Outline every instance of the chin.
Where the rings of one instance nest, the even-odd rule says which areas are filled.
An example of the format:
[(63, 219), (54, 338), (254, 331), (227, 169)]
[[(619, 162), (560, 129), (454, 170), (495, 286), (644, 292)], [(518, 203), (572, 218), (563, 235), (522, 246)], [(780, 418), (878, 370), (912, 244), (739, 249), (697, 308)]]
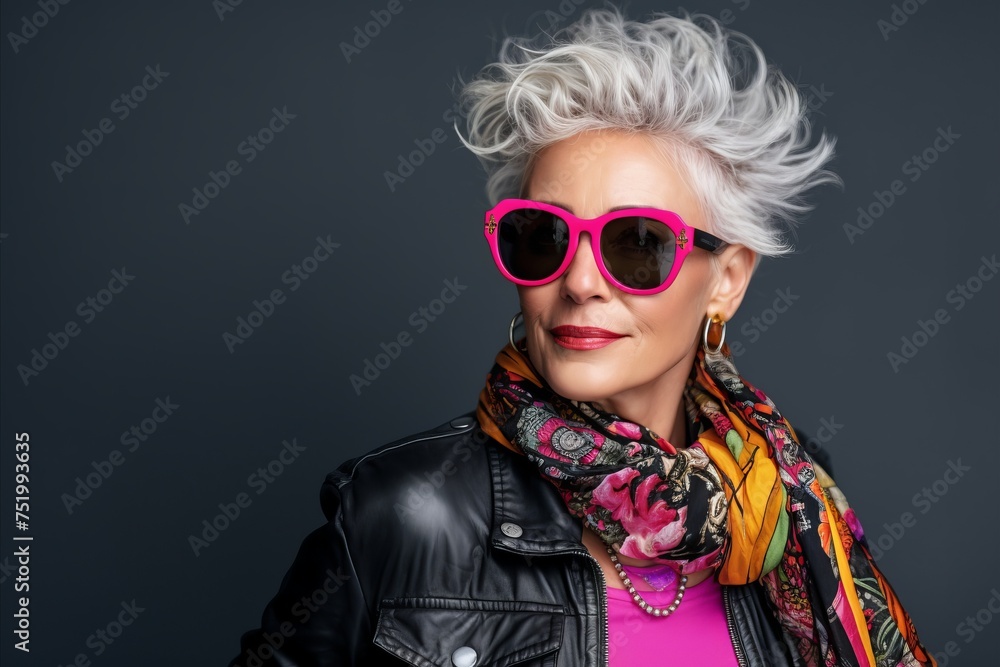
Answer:
[(603, 403), (612, 395), (627, 388), (620, 386), (621, 378), (617, 373), (608, 373), (593, 365), (583, 364), (573, 364), (574, 368), (566, 368), (565, 364), (559, 362), (551, 363), (542, 366), (540, 371), (548, 384), (556, 393), (564, 398), (580, 402)]

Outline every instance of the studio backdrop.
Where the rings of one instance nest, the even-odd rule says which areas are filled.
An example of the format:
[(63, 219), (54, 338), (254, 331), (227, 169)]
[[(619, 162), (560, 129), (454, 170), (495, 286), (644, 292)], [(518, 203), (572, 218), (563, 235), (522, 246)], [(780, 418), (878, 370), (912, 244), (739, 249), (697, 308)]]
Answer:
[[(599, 1), (496, 2), (383, 0), (361, 2), (198, 0), (156, 3), (10, 0), (1, 6), (0, 238), (2, 313), (0, 441), (0, 660), (6, 665), (222, 665), (239, 651), (239, 634), (255, 625), (305, 536), (324, 522), (318, 495), (324, 476), (346, 459), (470, 411), (518, 306), (515, 289), (497, 273), (482, 235), (485, 174), (454, 132), (465, 124), (454, 93), (495, 57), (502, 36), (554, 32)], [(997, 9), (995, 2), (716, 0), (681, 5), (637, 0), (621, 5), (629, 19), (648, 19), (653, 12), (701, 11), (750, 36), (802, 91), (815, 127), (837, 137), (836, 170), (846, 185), (816, 189), (794, 239), (796, 254), (762, 263), (727, 336), (738, 365), (833, 462), (835, 477), (859, 515), (874, 553), (940, 665), (989, 665), (999, 647), (1000, 576), (997, 572), (997, 332), (999, 320)]]

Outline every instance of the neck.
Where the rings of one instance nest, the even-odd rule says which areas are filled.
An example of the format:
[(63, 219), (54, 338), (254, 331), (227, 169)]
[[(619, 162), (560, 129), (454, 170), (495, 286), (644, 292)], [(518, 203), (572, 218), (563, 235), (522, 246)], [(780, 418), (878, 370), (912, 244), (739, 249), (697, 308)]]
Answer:
[(695, 359), (695, 352), (693, 347), (691, 352), (672, 368), (651, 382), (598, 402), (599, 407), (603, 410), (647, 427), (655, 434), (665, 439), (678, 450), (688, 447), (684, 390)]
[[(684, 449), (688, 447), (687, 436), (686, 413), (683, 399), (679, 402), (668, 431), (664, 432), (670, 435), (663, 435), (668, 441), (672, 445), (678, 450)], [(654, 430), (654, 432), (661, 433)]]

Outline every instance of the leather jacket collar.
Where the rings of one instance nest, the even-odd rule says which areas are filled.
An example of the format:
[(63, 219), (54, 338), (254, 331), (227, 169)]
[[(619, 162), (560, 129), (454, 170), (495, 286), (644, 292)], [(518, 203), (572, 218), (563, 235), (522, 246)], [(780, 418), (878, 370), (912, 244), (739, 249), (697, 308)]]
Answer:
[[(526, 458), (499, 446), (487, 447), (492, 477), (493, 515), (491, 538), (494, 547), (527, 556), (587, 551), (582, 543), (583, 521), (568, 513), (562, 499), (552, 485), (545, 484), (548, 493), (538, 494), (537, 473)], [(475, 428), (482, 439), (487, 437), (476, 424)], [(535, 482), (530, 489), (526, 488), (527, 482)]]

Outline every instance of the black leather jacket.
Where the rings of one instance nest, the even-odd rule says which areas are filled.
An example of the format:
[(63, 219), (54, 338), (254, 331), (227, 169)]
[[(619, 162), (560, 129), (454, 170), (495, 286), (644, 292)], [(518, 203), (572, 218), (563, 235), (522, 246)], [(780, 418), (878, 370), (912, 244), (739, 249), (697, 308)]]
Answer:
[[(603, 571), (582, 543), (582, 521), (568, 513), (554, 486), (540, 476), (532, 463), (488, 437), (470, 412), (437, 428), (390, 443), (342, 464), (323, 484), (320, 501), (328, 523), (308, 536), (263, 616), (261, 628), (245, 633), (231, 667), (294, 666), (488, 666), (605, 667), (608, 659), (607, 601)], [(722, 586), (731, 637), (741, 665), (752, 667), (802, 665), (794, 650), (783, 644), (761, 586)]]

